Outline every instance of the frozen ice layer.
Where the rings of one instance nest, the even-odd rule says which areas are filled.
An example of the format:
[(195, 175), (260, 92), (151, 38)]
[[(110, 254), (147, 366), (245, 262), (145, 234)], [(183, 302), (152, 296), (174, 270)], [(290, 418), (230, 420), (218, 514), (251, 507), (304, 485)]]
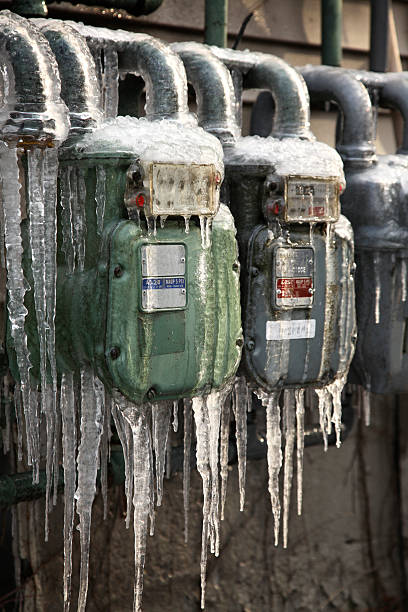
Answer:
[(150, 121), (145, 118), (122, 117), (105, 121), (100, 127), (93, 132), (88, 134), (77, 144), (77, 148), (81, 155), (91, 155), (106, 150), (107, 146), (117, 154), (127, 154), (137, 156), (144, 161), (180, 164), (213, 164), (219, 172), (223, 175), (223, 151), (221, 145), (217, 139), (200, 128), (193, 126), (188, 126), (179, 122), (167, 120)]
[(283, 176), (294, 175), (299, 175), (325, 178), (330, 177), (339, 177), (340, 181), (345, 184), (342, 161), (337, 152), (326, 144), (315, 141), (309, 141), (298, 138), (275, 139), (271, 137), (250, 136), (239, 139), (233, 148), (225, 148), (225, 165), (237, 165), (266, 164), (271, 165), (275, 168), (275, 172)]

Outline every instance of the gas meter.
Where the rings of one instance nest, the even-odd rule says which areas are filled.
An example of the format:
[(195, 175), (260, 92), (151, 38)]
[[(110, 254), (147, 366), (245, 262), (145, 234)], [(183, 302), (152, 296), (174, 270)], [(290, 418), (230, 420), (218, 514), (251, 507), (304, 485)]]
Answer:
[[(321, 386), (346, 376), (353, 352), (355, 338), (353, 261), (353, 237), (350, 223), (340, 215), (339, 197), (345, 185), (341, 159), (333, 149), (315, 141), (309, 130), (309, 106), (305, 84), (298, 73), (279, 58), (257, 54), (204, 47), (193, 43), (181, 43), (172, 46), (183, 59), (189, 80), (199, 93), (199, 122), (223, 141), (225, 170), (224, 194), (236, 222), (242, 268), (241, 279), (241, 299), (243, 307), (244, 351), (241, 369), (250, 385), (267, 394), (282, 388)], [(273, 91), (276, 113), (272, 137), (239, 137), (240, 109), (243, 88), (267, 88)], [(232, 72), (227, 72), (214, 55), (221, 59)]]

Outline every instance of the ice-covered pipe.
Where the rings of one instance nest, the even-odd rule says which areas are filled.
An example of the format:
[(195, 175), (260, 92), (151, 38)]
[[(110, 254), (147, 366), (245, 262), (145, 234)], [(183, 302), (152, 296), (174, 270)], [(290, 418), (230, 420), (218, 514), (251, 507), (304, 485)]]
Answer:
[(182, 61), (175, 52), (162, 42), (147, 35), (118, 30), (110, 30), (103, 28), (97, 28), (80, 24), (69, 22), (72, 27), (85, 37), (91, 50), (97, 51), (107, 48), (118, 53), (118, 66), (121, 73), (131, 73), (140, 75), (145, 80), (146, 90), (146, 117), (151, 120), (166, 118), (173, 119), (186, 120), (189, 116), (187, 100), (187, 79)]
[(15, 140), (26, 144), (40, 142), (62, 141), (66, 138), (69, 127), (68, 111), (60, 96), (61, 88), (56, 60), (45, 37), (31, 22), (6, 10), (0, 12), (0, 68), (2, 79), (2, 103), (0, 107), (0, 134), (4, 140)]
[(192, 85), (196, 93), (199, 125), (219, 138), (223, 144), (234, 143), (240, 132), (240, 128), (237, 124), (236, 117), (236, 101), (233, 82), (229, 71), (223, 63), (214, 56), (209, 47), (195, 42), (172, 43), (171, 48), (182, 58), (186, 71), (188, 80)]
[(49, 20), (39, 22), (39, 27), (49, 43), (57, 61), (61, 80), (61, 96), (69, 108), (71, 127), (71, 133), (82, 133), (91, 129), (97, 125), (102, 118), (101, 101), (101, 95), (93, 58), (85, 41), (73, 28), (62, 22)]
[(339, 107), (342, 113), (343, 121), (342, 131), (339, 142), (336, 147), (345, 162), (370, 164), (376, 159), (374, 141), (374, 127), (370, 97), (364, 85), (351, 75), (331, 67), (323, 66), (307, 66), (300, 69), (306, 82), (311, 98), (320, 101), (334, 101)]
[[(311, 138), (309, 99), (307, 88), (301, 75), (283, 60), (275, 56), (266, 54), (237, 51), (215, 47), (211, 47), (212, 52), (234, 72), (238, 71), (243, 75), (243, 89), (265, 89), (271, 92), (275, 105), (275, 115), (271, 135), (278, 138), (289, 137)], [(239, 97), (239, 92), (235, 91)]]

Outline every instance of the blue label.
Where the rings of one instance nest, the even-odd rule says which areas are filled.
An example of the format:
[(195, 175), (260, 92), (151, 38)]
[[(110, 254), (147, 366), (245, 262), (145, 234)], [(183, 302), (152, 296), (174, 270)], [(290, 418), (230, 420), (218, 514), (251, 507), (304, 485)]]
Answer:
[(142, 290), (167, 289), (185, 289), (185, 277), (167, 277), (165, 278), (147, 278), (143, 279), (142, 284)]

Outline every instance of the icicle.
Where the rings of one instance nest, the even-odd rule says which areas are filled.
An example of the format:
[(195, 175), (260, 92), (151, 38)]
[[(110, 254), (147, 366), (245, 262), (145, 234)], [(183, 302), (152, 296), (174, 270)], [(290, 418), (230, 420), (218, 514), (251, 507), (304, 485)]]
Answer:
[(61, 434), (61, 414), (59, 410), (58, 401), (57, 397), (55, 418), (54, 437), (54, 454), (53, 459), (54, 463), (53, 468), (53, 474), (54, 478), (53, 487), (53, 506), (57, 506), (58, 496), (59, 474), (60, 468)]
[(279, 475), (282, 463), (281, 436), (279, 398), (280, 392), (275, 392), (268, 398), (262, 398), (262, 404), (266, 406), (267, 428), (267, 458), (268, 464), (269, 482), (268, 486), (271, 500), (272, 510), (274, 518), (274, 542), (276, 547), (278, 545), (279, 535), (280, 515), (281, 511), (279, 489)]
[(341, 397), (342, 391), (346, 381), (346, 375), (344, 377), (337, 379), (327, 387), (330, 394), (331, 394), (333, 403), (333, 410), (332, 421), (335, 427), (336, 437), (336, 445), (338, 449), (341, 445), (341, 426), (342, 408)]
[(108, 471), (109, 445), (111, 432), (110, 425), (110, 399), (105, 392), (104, 405), (103, 424), (103, 428), (100, 446), (100, 473), (101, 489), (103, 501), (103, 506), (104, 510), (103, 515), (104, 520), (107, 520), (108, 500)]
[(283, 548), (287, 548), (288, 534), (288, 527), (290, 503), (290, 498), (293, 474), (293, 454), (295, 438), (295, 421), (294, 394), (294, 390), (285, 390), (284, 395), (284, 413), (285, 435), (284, 477), (283, 502)]
[(2, 186), (2, 193), (7, 271), (7, 283), (8, 297), (7, 306), (10, 324), (11, 335), (13, 340), (20, 377), (20, 386), (26, 423), (28, 462), (33, 468), (33, 478), (36, 483), (39, 477), (39, 428), (38, 407), (32, 396), (30, 386), (30, 373), (31, 365), (24, 325), (27, 312), (24, 301), (27, 285), (23, 275), (22, 260), (23, 249), (21, 235), (20, 185), (17, 154), (16, 149), (3, 145), (0, 149), (0, 174)]
[(23, 456), (22, 451), (22, 441), (23, 415), (22, 410), (21, 393), (20, 386), (17, 382), (14, 389), (14, 403), (16, 416), (17, 428), (17, 457), (18, 461), (22, 461)]
[(220, 391), (214, 391), (209, 394), (206, 400), (209, 424), (209, 442), (211, 482), (210, 534), (211, 552), (218, 556), (219, 554), (219, 533), (220, 529), (219, 500), (219, 442), (221, 414), (221, 409), (228, 391), (224, 390)]
[(165, 475), (166, 479), (170, 479), (171, 475), (172, 465), (172, 450), (171, 435), (168, 435), (166, 449), (165, 473)]
[(171, 412), (171, 403), (163, 401), (165, 402), (159, 402), (152, 405), (152, 418), (153, 440), (153, 446), (155, 455), (156, 475), (157, 501), (157, 506), (161, 505), (163, 493), (163, 481), (165, 465), (165, 456), (167, 445)]
[(240, 511), (244, 511), (245, 495), (246, 465), (247, 439), (247, 417), (248, 395), (248, 388), (245, 379), (242, 377), (236, 379), (234, 387), (234, 395), (233, 408), (236, 425), (236, 436), (238, 460), (239, 481), (240, 499)]
[(79, 168), (72, 168), (70, 176), (70, 206), (72, 213), (72, 222), (73, 240), (75, 259), (74, 263), (80, 270), (84, 270), (85, 256), (86, 223), (85, 210), (85, 205), (86, 191), (83, 170)]
[(133, 444), (130, 427), (128, 423), (124, 418), (121, 411), (116, 404), (116, 399), (112, 399), (111, 406), (111, 412), (121, 444), (124, 456), (125, 472), (125, 493), (127, 502), (126, 519), (126, 528), (129, 529), (132, 511), (133, 483)]
[(371, 392), (363, 388), (361, 388), (362, 400), (362, 408), (364, 417), (364, 421), (366, 426), (370, 426), (371, 418)]
[(211, 503), (210, 488), (211, 484), (210, 480), (209, 449), (209, 420), (206, 399), (202, 397), (195, 397), (192, 401), (196, 430), (197, 448), (196, 446), (197, 469), (201, 476), (203, 485), (203, 509), (202, 542), (200, 568), (201, 582), (201, 609), (204, 609), (205, 603), (206, 577), (207, 555)]
[(380, 261), (379, 254), (375, 252), (373, 259), (374, 270), (375, 288), (375, 324), (380, 324), (380, 310), (381, 292), (380, 269)]
[(298, 389), (295, 391), (296, 409), (296, 421), (297, 443), (297, 512), (300, 517), (302, 510), (303, 488), (303, 470), (304, 448), (304, 389)]
[(316, 388), (315, 391), (318, 397), (319, 401), (319, 408), (320, 426), (323, 437), (324, 445), (324, 451), (326, 452), (328, 449), (328, 436), (331, 432), (331, 398), (328, 390), (326, 386), (320, 389)]
[(401, 259), (401, 275), (402, 295), (402, 302), (406, 302), (407, 296), (407, 274), (406, 259), (402, 258), (404, 259)]
[(72, 206), (71, 185), (71, 179), (72, 167), (63, 167), (60, 172), (60, 193), (61, 215), (62, 237), (62, 250), (65, 255), (65, 262), (69, 273), (73, 272), (75, 265), (75, 258), (73, 232)]
[(173, 401), (173, 430), (176, 434), (178, 430), (178, 400), (174, 400), (176, 401)]
[[(149, 453), (150, 479), (149, 481), (150, 493), (149, 516), (150, 520), (150, 536), (154, 536), (155, 522), (155, 509), (154, 505), (155, 497), (155, 484), (154, 473), (153, 450), (153, 446), (152, 442), (151, 431), (148, 427), (148, 433), (149, 441), (148, 439)], [(132, 467), (133, 465), (133, 459), (132, 461)]]
[(190, 475), (191, 467), (190, 460), (192, 429), (192, 403), (190, 399), (183, 399), (184, 417), (184, 446), (183, 469), (183, 491), (184, 513), (184, 533), (185, 543), (188, 543), (188, 528), (189, 506)]
[(86, 604), (88, 585), (90, 536), (92, 506), (96, 490), (96, 481), (100, 439), (102, 434), (103, 406), (101, 402), (103, 391), (102, 383), (93, 377), (93, 371), (89, 368), (82, 368), (81, 373), (81, 440), (77, 457), (78, 475), (78, 484), (75, 496), (77, 501), (76, 509), (80, 519), (79, 529), (80, 533), (81, 555), (80, 583), (78, 601), (78, 612), (84, 612)]
[(190, 226), (190, 217), (188, 216), (184, 216), (185, 226), (185, 233), (188, 234), (189, 234)]
[(230, 416), (230, 400), (228, 397), (222, 407), (221, 420), (220, 443), (220, 463), (221, 485), (221, 508), (220, 512), (221, 520), (224, 520), (224, 511), (227, 491), (228, 471), (229, 449)]
[(132, 430), (133, 444), (134, 485), (133, 485), (134, 531), (135, 574), (134, 593), (134, 612), (140, 612), (143, 586), (143, 575), (146, 545), (149, 512), (151, 507), (151, 492), (150, 479), (151, 475), (150, 456), (150, 439), (147, 422), (147, 405), (137, 406), (124, 400), (124, 409), (123, 413)]
[(63, 579), (64, 589), (64, 611), (66, 612), (70, 609), (71, 591), (72, 561), (72, 545), (74, 518), (74, 505), (76, 478), (75, 460), (77, 447), (76, 434), (75, 401), (73, 381), (73, 377), (72, 373), (62, 374), (61, 384), (60, 409), (62, 417), (63, 464), (64, 474), (64, 575)]
[(161, 215), (160, 218), (160, 225), (161, 229), (164, 229), (166, 220), (167, 220), (168, 215)]
[(97, 232), (100, 236), (103, 231), (105, 210), (106, 202), (106, 171), (103, 165), (98, 165), (96, 168), (96, 185), (95, 194), (96, 210), (97, 228)]
[(154, 216), (153, 219), (153, 234), (156, 238), (157, 234), (157, 216)]
[(103, 75), (104, 91), (104, 109), (106, 118), (116, 117), (118, 112), (118, 81), (119, 77), (118, 62), (118, 52), (109, 47), (103, 49), (104, 55), (104, 71)]

